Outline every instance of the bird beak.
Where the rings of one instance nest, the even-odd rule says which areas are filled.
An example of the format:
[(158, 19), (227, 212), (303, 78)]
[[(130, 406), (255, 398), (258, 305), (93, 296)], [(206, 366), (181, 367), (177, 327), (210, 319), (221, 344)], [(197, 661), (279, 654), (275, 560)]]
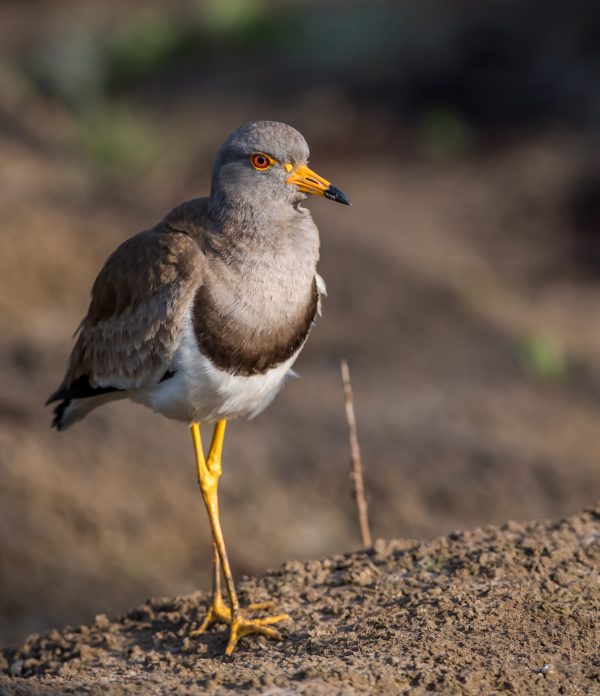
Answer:
[(350, 201), (343, 192), (328, 181), (313, 171), (305, 165), (301, 165), (292, 171), (292, 165), (286, 163), (285, 168), (291, 174), (287, 180), (287, 183), (296, 185), (299, 190), (304, 193), (318, 195), (343, 204), (350, 205)]

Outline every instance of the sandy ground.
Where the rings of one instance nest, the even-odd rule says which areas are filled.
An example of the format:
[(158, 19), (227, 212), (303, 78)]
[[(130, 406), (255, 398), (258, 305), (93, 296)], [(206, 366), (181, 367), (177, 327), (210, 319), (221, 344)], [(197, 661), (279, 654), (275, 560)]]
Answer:
[(83, 693), (87, 694), (218, 694), (242, 691), (249, 694), (459, 693), (588, 694), (600, 692), (600, 661), (598, 627), (600, 616), (600, 505), (559, 522), (514, 523), (454, 533), (425, 543), (411, 540), (378, 541), (373, 551), (331, 556), (319, 561), (291, 562), (261, 577), (245, 578), (241, 585), (245, 601), (272, 599), (291, 616), (282, 643), (267, 643), (266, 638), (246, 637), (231, 658), (221, 657), (227, 639), (224, 627), (214, 628), (201, 637), (191, 639), (188, 634), (203, 618), (207, 597), (200, 593), (174, 598), (156, 598), (114, 620), (98, 614), (93, 624), (30, 636), (21, 649), (0, 652), (0, 668), (13, 676), (0, 677), (0, 691), (4, 694)]

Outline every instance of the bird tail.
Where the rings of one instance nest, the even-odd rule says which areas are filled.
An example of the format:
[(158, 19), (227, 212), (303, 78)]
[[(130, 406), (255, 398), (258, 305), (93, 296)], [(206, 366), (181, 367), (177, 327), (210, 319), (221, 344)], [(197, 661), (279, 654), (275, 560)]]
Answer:
[(98, 407), (108, 402), (120, 399), (125, 398), (127, 394), (120, 391), (113, 392), (85, 398), (65, 398), (56, 405), (53, 412), (54, 414), (51, 426), (59, 431), (61, 431), (81, 420), (93, 410)]
[(69, 383), (64, 383), (46, 400), (46, 405), (55, 402), (59, 402), (54, 409), (54, 415), (51, 426), (60, 431), (85, 417), (90, 411), (103, 404), (126, 396), (126, 392), (111, 386), (99, 387), (90, 386), (89, 376), (82, 376)]

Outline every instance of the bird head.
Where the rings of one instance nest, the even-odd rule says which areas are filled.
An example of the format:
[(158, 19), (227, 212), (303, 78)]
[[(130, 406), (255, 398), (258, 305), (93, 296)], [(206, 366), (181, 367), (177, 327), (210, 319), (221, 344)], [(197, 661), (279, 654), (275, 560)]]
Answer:
[(232, 133), (221, 147), (216, 158), (213, 172), (212, 195), (240, 205), (264, 206), (271, 207), (297, 205), (311, 194), (349, 205), (349, 200), (340, 190), (308, 167), (309, 149), (304, 137), (292, 127), (279, 122), (259, 121), (245, 124)]

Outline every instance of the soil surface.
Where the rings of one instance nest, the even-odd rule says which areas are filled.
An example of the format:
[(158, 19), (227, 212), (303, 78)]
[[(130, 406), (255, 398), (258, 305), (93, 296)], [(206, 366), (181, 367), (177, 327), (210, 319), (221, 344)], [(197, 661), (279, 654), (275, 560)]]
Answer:
[(291, 694), (418, 693), (432, 692), (475, 694), (505, 692), (551, 694), (600, 693), (600, 659), (598, 625), (600, 617), (600, 503), (594, 508), (559, 522), (514, 523), (453, 533), (425, 543), (410, 540), (378, 541), (373, 551), (333, 556), (320, 561), (290, 562), (260, 577), (246, 578), (239, 585), (245, 602), (271, 599), (291, 616), (281, 644), (256, 636), (244, 638), (231, 658), (223, 658), (227, 636), (225, 627), (216, 627), (197, 639), (188, 636), (205, 614), (207, 595), (200, 593), (174, 598), (155, 598), (114, 621), (100, 614), (93, 624), (30, 636), (19, 650), (5, 649), (0, 655), (0, 665), (6, 675), (0, 681), (1, 694), (86, 693), (90, 694), (243, 693)]

